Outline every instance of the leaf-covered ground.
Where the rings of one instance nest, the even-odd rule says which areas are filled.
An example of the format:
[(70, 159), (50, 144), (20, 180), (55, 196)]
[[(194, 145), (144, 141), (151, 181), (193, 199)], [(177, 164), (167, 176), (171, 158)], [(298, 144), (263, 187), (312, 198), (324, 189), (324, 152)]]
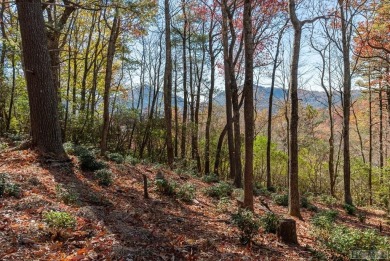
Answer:
[[(156, 165), (136, 165), (108, 163), (114, 175), (113, 184), (109, 187), (100, 187), (94, 177), (93, 173), (81, 171), (76, 157), (71, 157), (72, 161), (68, 163), (48, 162), (38, 158), (34, 151), (8, 151), (0, 153), (0, 173), (6, 173), (8, 182), (20, 185), (23, 194), (18, 198), (8, 196), (0, 199), (0, 260), (308, 260), (331, 259), (333, 254), (322, 247), (312, 234), (310, 219), (313, 213), (307, 210), (302, 210), (303, 220), (297, 220), (297, 226), (299, 246), (286, 245), (277, 241), (276, 234), (267, 234), (260, 229), (251, 247), (241, 246), (238, 238), (239, 232), (231, 223), (230, 215), (238, 210), (237, 201), (233, 198), (224, 205), (218, 204), (218, 200), (211, 199), (201, 192), (210, 185), (190, 175), (180, 175)], [(166, 177), (180, 184), (190, 182), (197, 187), (196, 198), (193, 203), (187, 204), (173, 197), (158, 194), (154, 185), (156, 173), (161, 170)], [(389, 235), (389, 227), (385, 220), (385, 213), (378, 210), (365, 210), (367, 217), (365, 224), (359, 222), (357, 217), (349, 216), (338, 206), (339, 213), (338, 222), (357, 227), (378, 228), (381, 223), (383, 234)], [(73, 215), (77, 222), (75, 229), (56, 230), (47, 226), (43, 219), (43, 214), (51, 210), (65, 211)], [(266, 211), (260, 202), (261, 198), (276, 214), (285, 215), (288, 209), (273, 204), (270, 197), (256, 197), (255, 212), (260, 215)], [(65, 204), (59, 193), (62, 188), (71, 191), (71, 196), (78, 195), (78, 201), (72, 204)], [(143, 198), (143, 173), (147, 176), (149, 183), (149, 199)], [(314, 203), (319, 209), (327, 209), (325, 205)]]

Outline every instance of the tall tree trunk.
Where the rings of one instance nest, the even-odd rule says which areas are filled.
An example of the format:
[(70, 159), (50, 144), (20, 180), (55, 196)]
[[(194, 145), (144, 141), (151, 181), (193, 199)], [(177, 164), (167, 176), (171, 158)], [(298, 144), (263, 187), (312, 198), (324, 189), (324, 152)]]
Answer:
[(245, 58), (245, 71), (244, 94), (245, 97), (244, 104), (245, 132), (245, 160), (244, 183), (244, 206), (253, 211), (253, 154), (254, 132), (254, 112), (253, 89), (253, 46), (252, 23), (252, 14), (251, 0), (244, 0), (244, 11), (243, 20), (244, 26)]
[(227, 0), (223, 0), (221, 5), (222, 13), (222, 39), (223, 45), (224, 67), (225, 88), (226, 104), (226, 115), (227, 123), (228, 145), (229, 154), (230, 170), (230, 178), (234, 179), (236, 175), (235, 149), (233, 133), (232, 107), (232, 94), (231, 85), (230, 66), (231, 66), (229, 57), (228, 34), (228, 29)]
[(383, 109), (382, 90), (382, 85), (380, 81), (379, 86), (379, 91), (378, 95), (379, 101), (379, 161), (380, 175), (379, 180), (380, 184), (383, 184), (383, 176), (384, 158), (383, 139)]
[(188, 100), (187, 79), (187, 60), (186, 53), (187, 45), (186, 47), (187, 37), (187, 31), (188, 23), (186, 11), (186, 1), (182, 0), (182, 10), (184, 18), (183, 29), (182, 45), (183, 51), (182, 49), (183, 77), (183, 95), (184, 93), (183, 102), (183, 112), (181, 142), (181, 158), (184, 159), (186, 155), (186, 142), (187, 128)]
[(44, 154), (60, 160), (66, 160), (67, 156), (63, 148), (61, 140), (61, 134), (57, 106), (56, 91), (52, 74), (50, 68), (50, 59), (46, 37), (45, 24), (42, 12), (41, 0), (16, 0), (18, 12), (23, 51), (24, 68), (27, 84), (27, 89), (29, 98), (31, 125), (32, 143), (40, 152)]
[(353, 205), (350, 185), (350, 148), (349, 144), (350, 138), (350, 117), (351, 95), (351, 82), (350, 59), (350, 48), (348, 43), (347, 26), (346, 18), (345, 17), (344, 0), (338, 0), (339, 4), (340, 11), (342, 42), (343, 64), (344, 71), (343, 72), (343, 136), (344, 146), (343, 151), (344, 163), (343, 167), (344, 175), (344, 198), (345, 204)]
[(273, 100), (275, 81), (276, 75), (276, 71), (279, 64), (278, 59), (280, 51), (280, 46), (285, 26), (283, 26), (283, 27), (279, 33), (277, 42), (276, 51), (273, 63), (272, 77), (271, 82), (271, 86), (269, 100), (268, 118), (267, 133), (267, 146), (266, 151), (267, 155), (266, 164), (266, 185), (268, 190), (270, 190), (272, 186), (271, 167), (271, 154), (272, 132), (272, 118)]
[(210, 174), (210, 131), (212, 115), (213, 105), (213, 100), (215, 81), (215, 55), (213, 45), (214, 38), (213, 35), (214, 25), (214, 21), (212, 21), (210, 27), (210, 29), (208, 35), (208, 50), (210, 57), (210, 85), (208, 101), (208, 110), (206, 123), (205, 138), (205, 175)]
[(294, 28), (294, 32), (293, 49), (290, 72), (290, 84), (291, 106), (290, 131), (290, 144), (289, 167), (289, 204), (288, 209), (290, 215), (301, 218), (298, 185), (298, 118), (299, 120), (298, 111), (298, 72), (299, 62), (300, 46), (302, 30), (302, 23), (298, 19), (295, 12), (295, 1), (291, 0), (289, 2), (289, 8), (290, 18)]
[(368, 179), (369, 199), (369, 203), (371, 207), (373, 203), (372, 194), (372, 156), (373, 152), (372, 143), (372, 129), (373, 125), (372, 120), (372, 98), (371, 79), (371, 68), (369, 64), (368, 78), (368, 82), (369, 102), (369, 168)]
[(166, 134), (167, 157), (169, 166), (172, 167), (174, 159), (174, 154), (172, 142), (172, 113), (171, 109), (172, 83), (172, 69), (171, 46), (171, 38), (170, 31), (171, 21), (169, 4), (169, 0), (165, 0), (164, 4), (165, 10), (165, 29), (166, 59), (165, 63), (164, 84), (164, 110), (165, 114)]
[(110, 93), (112, 76), (112, 72), (114, 57), (116, 49), (116, 42), (119, 35), (120, 25), (119, 14), (119, 10), (116, 8), (108, 45), (107, 55), (107, 59), (105, 77), (104, 93), (103, 100), (103, 121), (101, 141), (100, 147), (101, 151), (101, 155), (104, 155), (107, 150), (108, 135), (110, 118), (109, 116), (110, 100)]

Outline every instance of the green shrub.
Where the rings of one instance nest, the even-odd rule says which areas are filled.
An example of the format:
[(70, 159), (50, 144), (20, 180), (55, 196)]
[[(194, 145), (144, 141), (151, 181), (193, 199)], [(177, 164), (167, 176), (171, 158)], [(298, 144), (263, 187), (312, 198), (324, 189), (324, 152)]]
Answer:
[(126, 156), (124, 161), (129, 164), (134, 165), (138, 164), (140, 161), (140, 160), (130, 155), (129, 155), (127, 156)]
[(275, 194), (274, 193), (273, 198), (274, 203), (280, 206), (288, 206), (288, 194)]
[(306, 209), (308, 208), (310, 204), (308, 199), (305, 197), (303, 195), (300, 199), (300, 205), (302, 208), (306, 208)]
[(328, 206), (333, 206), (337, 204), (337, 199), (329, 195), (323, 194), (325, 195), (321, 195), (319, 199), (320, 201), (321, 202)]
[(0, 142), (0, 152), (4, 150), (8, 149), (8, 144), (3, 142)]
[(54, 211), (44, 212), (43, 215), (44, 221), (51, 227), (57, 229), (74, 228), (76, 225), (76, 221), (74, 217), (68, 213), (66, 212)]
[(249, 244), (257, 232), (260, 226), (260, 224), (259, 220), (255, 218), (254, 214), (251, 211), (247, 210), (239, 210), (237, 214), (232, 214), (232, 220), (233, 224), (237, 226), (240, 231), (240, 242), (244, 245), (245, 245)]
[(254, 196), (267, 196), (267, 197), (271, 195), (271, 192), (265, 188), (258, 184), (255, 184), (253, 188), (253, 192)]
[(328, 229), (332, 227), (338, 215), (338, 212), (334, 210), (324, 210), (326, 211), (322, 211), (313, 216), (312, 220), (311, 218), (311, 223), (316, 227), (322, 229)]
[(77, 192), (63, 188), (62, 186), (58, 184), (55, 188), (56, 190), (56, 195), (58, 199), (62, 201), (66, 204), (77, 204), (77, 203), (79, 199), (79, 195)]
[(264, 216), (260, 217), (260, 223), (266, 233), (276, 233), (279, 221), (279, 217), (274, 213), (270, 212), (266, 212)]
[(112, 183), (113, 182), (112, 177), (112, 172), (110, 170), (106, 169), (101, 169), (96, 171), (95, 172), (95, 177), (98, 181), (99, 185), (104, 186), (110, 186)]
[(175, 195), (176, 193), (176, 183), (169, 181), (165, 179), (156, 179), (155, 182), (156, 187), (158, 192), (164, 195), (171, 196)]
[(189, 183), (182, 185), (179, 189), (177, 193), (178, 198), (183, 201), (186, 202), (192, 202), (195, 197), (196, 191), (196, 190), (195, 186)]
[(351, 215), (355, 215), (356, 213), (356, 207), (352, 205), (348, 204), (344, 204), (343, 208), (344, 208), (347, 214)]
[(332, 228), (332, 229), (328, 238), (324, 239), (323, 242), (326, 246), (340, 254), (345, 255), (349, 255), (352, 250), (378, 251), (390, 251), (390, 243), (386, 237), (379, 235), (376, 231), (371, 229), (365, 230), (352, 229), (344, 226), (336, 226)]
[(64, 149), (67, 154), (71, 155), (75, 155), (75, 150), (76, 146), (71, 142), (67, 142), (63, 144)]
[(221, 213), (226, 212), (228, 210), (229, 206), (231, 203), (229, 198), (227, 197), (223, 197), (220, 199), (219, 200), (217, 204), (217, 211)]
[(93, 153), (89, 150), (83, 147), (79, 146), (75, 151), (75, 152), (79, 159), (82, 170), (87, 171), (94, 171), (106, 168), (107, 166), (104, 162), (100, 161), (98, 161)]
[(318, 207), (312, 204), (309, 204), (307, 208), (308, 210), (314, 212), (318, 212), (319, 208), (318, 210)]
[(206, 189), (205, 193), (209, 196), (218, 199), (220, 199), (224, 197), (229, 197), (232, 195), (233, 189), (232, 185), (226, 182), (220, 182)]
[(108, 152), (107, 157), (109, 160), (114, 162), (118, 164), (122, 164), (124, 162), (125, 158), (119, 153), (109, 153)]
[(7, 194), (16, 198), (20, 198), (22, 196), (22, 192), (21, 188), (19, 184), (9, 183), (7, 183), (5, 187), (5, 194)]
[(202, 180), (207, 183), (214, 183), (219, 182), (219, 178), (218, 175), (214, 174), (215, 173), (210, 173), (210, 174), (203, 176)]

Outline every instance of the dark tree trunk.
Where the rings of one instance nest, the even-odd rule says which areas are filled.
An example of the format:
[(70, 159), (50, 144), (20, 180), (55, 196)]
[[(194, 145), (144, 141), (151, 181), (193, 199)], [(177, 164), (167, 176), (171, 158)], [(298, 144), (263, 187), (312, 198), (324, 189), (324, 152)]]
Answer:
[(183, 31), (182, 45), (183, 51), (182, 57), (183, 69), (183, 95), (184, 93), (183, 102), (183, 114), (182, 125), (181, 146), (181, 158), (184, 159), (186, 155), (186, 147), (187, 119), (188, 109), (187, 105), (188, 101), (187, 78), (187, 62), (186, 51), (187, 31), (188, 23), (186, 11), (186, 4), (185, 0), (182, 0), (182, 10), (184, 18)]
[(252, 22), (252, 13), (251, 0), (244, 0), (244, 11), (243, 20), (244, 26), (245, 58), (245, 69), (244, 96), (245, 97), (244, 104), (245, 132), (245, 160), (244, 183), (244, 207), (245, 207), (253, 211), (253, 154), (254, 132), (254, 112), (253, 89), (253, 45)]
[(109, 40), (107, 54), (107, 58), (105, 78), (105, 84), (103, 100), (104, 105), (103, 106), (103, 122), (101, 142), (101, 155), (104, 155), (107, 150), (108, 135), (110, 118), (109, 112), (110, 102), (110, 94), (112, 75), (112, 70), (115, 52), (116, 50), (116, 43), (119, 33), (120, 28), (119, 11), (115, 10), (114, 18)]
[(31, 124), (32, 144), (43, 154), (61, 160), (67, 159), (67, 155), (64, 151), (61, 140), (61, 134), (57, 106), (57, 95), (53, 78), (50, 68), (50, 60), (45, 29), (45, 24), (42, 12), (41, 0), (16, 0), (18, 12), (23, 50), (24, 68), (27, 84), (27, 88), (29, 99)]
[(166, 57), (164, 79), (164, 111), (165, 115), (166, 135), (167, 157), (168, 163), (171, 168), (173, 165), (174, 157), (174, 153), (172, 141), (172, 114), (171, 107), (172, 85), (172, 69), (171, 46), (171, 38), (170, 31), (171, 21), (169, 4), (169, 0), (165, 0), (164, 4), (165, 10), (165, 31)]
[(277, 235), (278, 239), (285, 243), (290, 244), (298, 244), (296, 229), (296, 221), (293, 219), (281, 219), (278, 226)]

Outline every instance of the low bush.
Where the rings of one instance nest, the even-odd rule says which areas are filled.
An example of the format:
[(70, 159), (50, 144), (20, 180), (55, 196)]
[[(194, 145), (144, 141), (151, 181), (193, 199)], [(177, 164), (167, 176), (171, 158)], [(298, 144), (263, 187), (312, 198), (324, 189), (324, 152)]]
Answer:
[(333, 206), (337, 204), (337, 199), (329, 195), (324, 194), (319, 197), (319, 201), (328, 206)]
[(166, 179), (156, 179), (155, 182), (156, 187), (158, 192), (164, 195), (171, 196), (175, 195), (176, 193), (176, 186), (177, 186), (175, 182), (172, 182)]
[(240, 209), (237, 214), (232, 214), (232, 220), (233, 224), (237, 226), (240, 231), (240, 240), (241, 244), (246, 245), (250, 243), (252, 239), (258, 231), (260, 224), (259, 220), (257, 219), (251, 211), (247, 210)]
[(107, 153), (107, 155), (106, 155), (109, 160), (114, 162), (118, 164), (122, 164), (125, 160), (125, 158), (119, 153)]
[(334, 223), (338, 215), (338, 212), (334, 210), (324, 210), (326, 211), (322, 211), (313, 216), (312, 220), (311, 218), (311, 223), (316, 227), (322, 229), (329, 229)]
[(183, 185), (178, 189), (177, 196), (180, 200), (181, 200), (185, 202), (192, 202), (195, 197), (196, 191), (196, 190), (195, 186), (189, 183)]
[(20, 186), (21, 185), (8, 182), (7, 179), (8, 174), (4, 173), (0, 173), (0, 197), (2, 197), (6, 195), (9, 196), (17, 198), (21, 198), (22, 194), (22, 191)]
[(220, 199), (224, 197), (229, 197), (231, 196), (233, 192), (233, 188), (232, 185), (226, 182), (220, 182), (210, 187), (205, 190), (206, 195), (218, 199)]
[(352, 205), (348, 204), (344, 204), (343, 208), (344, 208), (347, 214), (351, 215), (355, 215), (356, 213), (356, 207)]
[(59, 229), (74, 228), (76, 225), (76, 219), (70, 214), (66, 212), (54, 211), (51, 211), (43, 213), (43, 217), (44, 221), (49, 225), (47, 226), (57, 229)]
[(266, 212), (261, 218), (260, 216), (260, 223), (266, 233), (276, 233), (280, 217), (274, 213), (270, 212)]
[(274, 203), (280, 206), (286, 206), (284, 207), (288, 206), (288, 195), (286, 194), (275, 194), (274, 193), (273, 198)]
[(112, 172), (110, 170), (106, 169), (101, 169), (96, 171), (95, 172), (95, 177), (98, 181), (99, 185), (104, 186), (110, 186), (112, 183), (113, 182), (112, 177)]
[(94, 171), (106, 168), (107, 166), (104, 162), (100, 161), (98, 161), (93, 153), (89, 150), (83, 147), (79, 146), (75, 148), (75, 153), (78, 157), (80, 162), (81, 169), (85, 171)]
[(214, 174), (215, 173), (210, 173), (210, 174), (203, 176), (202, 180), (207, 183), (214, 183), (219, 182), (219, 178), (218, 175)]
[(63, 202), (68, 205), (71, 204), (77, 204), (77, 203), (79, 199), (79, 194), (76, 192), (70, 189), (66, 189), (60, 185), (56, 185), (56, 197)]
[(329, 237), (323, 239), (323, 243), (328, 247), (334, 251), (338, 253), (346, 256), (350, 255), (352, 250), (377, 251), (381, 251), (386, 252), (390, 251), (390, 244), (389, 240), (385, 237), (380, 235), (374, 230), (370, 229), (366, 230), (362, 230), (354, 229), (343, 226), (334, 226), (330, 231)]
[(140, 160), (130, 155), (128, 155), (127, 157), (126, 155), (124, 162), (127, 163), (131, 165), (135, 165), (141, 162), (140, 161)]

